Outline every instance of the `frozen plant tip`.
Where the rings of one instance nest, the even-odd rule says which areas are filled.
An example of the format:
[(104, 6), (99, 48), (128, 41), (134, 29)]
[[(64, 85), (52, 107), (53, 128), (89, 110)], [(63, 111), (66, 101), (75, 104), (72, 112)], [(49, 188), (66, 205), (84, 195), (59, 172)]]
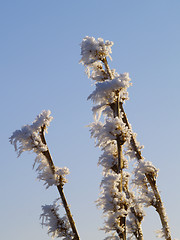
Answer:
[(109, 41), (103, 42), (105, 41), (101, 38), (99, 38), (96, 40), (95, 38), (86, 36), (83, 40), (81, 44), (81, 53), (82, 57), (80, 61), (81, 62), (85, 65), (87, 66), (92, 64), (98, 60), (101, 60), (105, 58), (106, 57), (110, 57), (111, 52), (111, 48), (113, 44), (114, 43)]
[(50, 116), (51, 112), (49, 110), (47, 111), (44, 110), (41, 114), (38, 115), (34, 122), (30, 125), (26, 125), (21, 128), (21, 130), (16, 130), (12, 135), (10, 138), (10, 143), (14, 145), (15, 151), (17, 151), (19, 157), (23, 151), (29, 151), (33, 150), (36, 153), (38, 154), (42, 152), (47, 150), (47, 146), (43, 143), (42, 142), (39, 133), (40, 132), (42, 127), (46, 129), (47, 132), (47, 128), (53, 118), (53, 117)]

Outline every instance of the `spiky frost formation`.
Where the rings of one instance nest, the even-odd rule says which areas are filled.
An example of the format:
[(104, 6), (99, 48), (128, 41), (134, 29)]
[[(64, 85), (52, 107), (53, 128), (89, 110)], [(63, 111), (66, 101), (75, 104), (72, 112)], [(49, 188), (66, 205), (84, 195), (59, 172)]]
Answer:
[(122, 74), (116, 74), (116, 76), (111, 80), (108, 79), (102, 82), (97, 82), (95, 86), (97, 88), (89, 95), (88, 99), (91, 99), (94, 103), (98, 104), (105, 105), (113, 103), (116, 99), (116, 92), (119, 91), (120, 93), (120, 99), (128, 99), (128, 95), (127, 88), (132, 85), (131, 84), (130, 82), (131, 80), (129, 77), (129, 73), (126, 73)]
[(51, 112), (50, 110), (46, 111), (45, 110), (40, 114), (39, 114), (35, 120), (31, 125), (27, 125), (23, 126), (20, 130), (16, 130), (12, 135), (10, 138), (10, 143), (14, 145), (15, 151), (17, 151), (19, 157), (24, 151), (29, 151), (33, 150), (34, 152), (38, 154), (42, 152), (47, 150), (47, 146), (46, 145), (42, 143), (39, 133), (40, 132), (42, 127), (44, 127), (46, 130), (47, 132), (47, 127), (48, 127), (50, 123), (53, 118), (54, 117), (50, 116)]
[(90, 65), (98, 60), (101, 60), (106, 57), (110, 57), (111, 52), (111, 48), (113, 44), (113, 42), (107, 41), (103, 42), (105, 41), (101, 38), (98, 38), (97, 40), (93, 37), (86, 36), (83, 40), (81, 44), (81, 55), (82, 57), (80, 61), (82, 63), (85, 65)]
[(43, 212), (40, 216), (40, 217), (42, 220), (42, 226), (44, 226), (48, 227), (48, 234), (50, 234), (52, 238), (61, 238), (64, 240), (69, 240), (73, 239), (73, 233), (71, 230), (71, 228), (68, 220), (66, 216), (62, 217), (60, 217), (58, 213), (59, 207), (60, 206), (55, 203), (51, 204), (53, 205), (46, 205), (42, 206), (42, 210)]
[[(102, 182), (101, 183), (101, 195), (99, 199), (97, 201), (97, 205), (103, 209), (103, 213), (106, 218), (105, 224), (103, 230), (105, 230), (105, 232), (117, 231), (123, 232), (124, 230), (120, 225), (120, 217), (124, 217), (127, 216), (127, 211), (129, 203), (129, 201), (126, 197), (125, 193), (119, 191), (119, 188), (121, 180), (121, 176), (111, 171), (109, 171), (103, 178)], [(122, 205), (127, 207), (122, 207)]]
[(34, 167), (36, 163), (37, 165), (37, 166), (36, 170), (38, 174), (37, 177), (38, 180), (44, 181), (44, 185), (48, 188), (53, 185), (57, 186), (58, 185), (60, 184), (60, 177), (61, 179), (61, 184), (64, 184), (68, 182), (66, 178), (66, 174), (67, 175), (70, 173), (68, 168), (67, 167), (61, 168), (55, 166), (54, 168), (54, 172), (53, 173), (51, 168), (50, 168), (48, 163), (47, 160), (43, 154), (40, 154), (36, 157)]
[(48, 150), (48, 146), (43, 143), (41, 138), (40, 133), (42, 130), (42, 128), (46, 130), (47, 133), (47, 128), (54, 117), (50, 116), (51, 112), (50, 110), (44, 110), (43, 112), (38, 115), (31, 125), (27, 125), (23, 126), (20, 130), (16, 130), (12, 135), (10, 138), (10, 143), (14, 145), (15, 150), (18, 154), (18, 158), (24, 151), (34, 151), (37, 155), (35, 159), (34, 165), (34, 167), (36, 163), (38, 165), (36, 170), (38, 174), (37, 178), (44, 181), (44, 185), (46, 185), (46, 189), (47, 188), (53, 185), (57, 185), (59, 184), (60, 176), (61, 178), (61, 183), (63, 184), (67, 182), (66, 175), (69, 174), (69, 170), (67, 167), (61, 168), (55, 167), (53, 173), (46, 158), (42, 153)]
[(139, 194), (139, 202), (143, 203), (146, 207), (153, 206), (157, 205), (156, 204), (156, 200), (153, 192), (149, 186), (149, 184), (146, 177), (145, 178), (145, 174), (150, 174), (155, 180), (158, 174), (158, 169), (155, 168), (151, 162), (147, 161), (141, 160), (137, 165), (135, 169), (134, 170), (134, 177), (132, 180), (132, 181), (134, 185), (138, 190)]

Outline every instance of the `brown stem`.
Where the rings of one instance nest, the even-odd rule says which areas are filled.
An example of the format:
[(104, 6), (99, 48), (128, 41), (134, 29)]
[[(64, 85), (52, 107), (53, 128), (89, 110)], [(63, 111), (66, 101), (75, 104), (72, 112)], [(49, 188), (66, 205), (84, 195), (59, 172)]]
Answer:
[(108, 74), (110, 79), (112, 80), (113, 78), (113, 76), (108, 64), (107, 59), (108, 58), (103, 58), (101, 61), (103, 62), (107, 73)]
[[(74, 240), (80, 240), (72, 215), (67, 202), (63, 190), (62, 178), (60, 175), (60, 180), (58, 186), (57, 184), (57, 188), (61, 197), (62, 202), (64, 207), (70, 224), (73, 232), (74, 234)], [(55, 167), (51, 156), (49, 150), (45, 150), (47, 151), (43, 151), (42, 153), (46, 158), (48, 162), (50, 168), (52, 172), (52, 174), (55, 174)], [(47, 147), (46, 139), (45, 141), (44, 131), (45, 127), (42, 127), (41, 129), (40, 136), (43, 144), (44, 143)]]
[(165, 235), (166, 240), (170, 240), (172, 239), (171, 236), (169, 226), (167, 219), (167, 218), (164, 208), (163, 203), (161, 199), (161, 197), (156, 184), (156, 180), (154, 178), (151, 174), (145, 174), (146, 177), (154, 193), (156, 200), (156, 204), (154, 206), (160, 217), (160, 218), (163, 228)]

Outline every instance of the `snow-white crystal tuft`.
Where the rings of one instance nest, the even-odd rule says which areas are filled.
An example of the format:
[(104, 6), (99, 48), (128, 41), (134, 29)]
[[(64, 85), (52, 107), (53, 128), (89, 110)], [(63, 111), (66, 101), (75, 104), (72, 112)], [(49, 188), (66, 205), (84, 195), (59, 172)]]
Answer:
[(67, 183), (66, 175), (70, 174), (69, 173), (69, 169), (66, 167), (62, 168), (56, 167), (53, 168), (53, 172), (49, 165), (46, 158), (45, 158), (43, 154), (39, 154), (36, 158), (35, 161), (35, 165), (37, 162), (38, 166), (36, 170), (38, 173), (37, 179), (44, 181), (44, 185), (48, 188), (53, 185), (58, 186), (56, 185), (63, 184)]
[(62, 217), (60, 217), (58, 213), (59, 207), (60, 206), (54, 203), (51, 205), (46, 205), (42, 206), (42, 210), (43, 212), (40, 217), (42, 220), (42, 226), (44, 226), (48, 227), (48, 234), (50, 234), (52, 238), (61, 238), (64, 240), (72, 240), (73, 238), (73, 234), (71, 230), (69, 222), (66, 216)]
[(119, 91), (120, 95), (120, 99), (127, 99), (128, 97), (127, 88), (131, 85), (129, 75), (128, 73), (123, 73), (125, 74), (121, 74), (114, 78), (115, 79), (109, 80), (109, 79), (102, 82), (98, 82), (95, 86), (96, 86), (96, 89), (89, 95), (88, 99), (91, 99), (94, 103), (103, 104), (109, 104), (115, 101), (116, 97), (116, 92)]
[(113, 42), (109, 41), (105, 41), (101, 38), (98, 38), (96, 41), (94, 37), (92, 37), (87, 36), (82, 40), (81, 47), (81, 55), (82, 57), (80, 61), (82, 63), (85, 65), (89, 65), (99, 60), (103, 60), (106, 57), (110, 57), (111, 52), (111, 48), (113, 44)]
[(121, 225), (120, 227), (119, 218), (124, 217), (126, 217), (128, 213), (128, 207), (130, 203), (130, 202), (127, 198), (125, 193), (124, 192), (120, 192), (119, 189), (121, 181), (121, 176), (117, 174), (112, 171), (108, 171), (104, 176), (102, 181), (101, 184), (101, 195), (97, 201), (97, 205), (103, 209), (103, 212), (106, 218), (105, 224), (103, 228), (104, 231), (105, 229), (105, 232), (110, 232), (114, 230), (118, 230), (122, 232), (124, 231), (124, 229)]
[(54, 119), (50, 116), (51, 112), (49, 110), (47, 111), (44, 110), (41, 114), (39, 114), (35, 120), (32, 124), (33, 125), (26, 125), (21, 128), (21, 130), (16, 130), (12, 135), (10, 138), (10, 143), (14, 145), (15, 151), (17, 151), (18, 155), (19, 157), (23, 151), (30, 151), (32, 150), (37, 153), (39, 153), (47, 150), (47, 146), (43, 143), (39, 134), (39, 131), (40, 133), (42, 127), (46, 129), (49, 125), (52, 119)]
[(95, 122), (89, 125), (90, 127), (91, 137), (94, 137), (96, 140), (97, 146), (103, 148), (103, 149), (110, 144), (115, 141), (116, 143), (117, 136), (121, 136), (119, 137), (122, 138), (126, 141), (130, 141), (131, 134), (131, 130), (129, 129), (128, 128), (122, 120), (122, 118), (121, 118), (115, 117), (117, 118), (107, 119), (104, 124), (101, 122)]

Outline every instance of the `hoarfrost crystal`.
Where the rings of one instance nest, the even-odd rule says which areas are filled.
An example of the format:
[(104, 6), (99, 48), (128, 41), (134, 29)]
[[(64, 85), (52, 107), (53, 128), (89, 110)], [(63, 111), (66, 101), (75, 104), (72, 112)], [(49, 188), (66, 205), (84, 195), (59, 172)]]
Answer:
[(81, 62), (85, 65), (89, 65), (99, 60), (104, 60), (102, 59), (108, 56), (109, 58), (111, 53), (111, 48), (113, 44), (113, 42), (107, 41), (106, 40), (104, 44), (104, 40), (102, 38), (98, 38), (96, 41), (94, 37), (92, 37), (86, 36), (83, 40), (81, 44), (81, 53), (82, 57), (80, 61)]
[(48, 234), (51, 234), (52, 238), (60, 238), (60, 237), (64, 240), (72, 240), (73, 238), (73, 234), (70, 228), (70, 225), (68, 221), (67, 217), (60, 217), (58, 213), (59, 207), (57, 204), (53, 203), (53, 205), (46, 205), (42, 206), (43, 213), (42, 213), (40, 217), (42, 220), (42, 226), (47, 226), (48, 228)]
[(23, 151), (29, 151), (33, 150), (36, 153), (38, 154), (39, 153), (47, 150), (47, 146), (44, 144), (43, 144), (40, 136), (39, 133), (40, 132), (42, 127), (44, 127), (46, 130), (47, 132), (47, 127), (48, 127), (50, 123), (53, 118), (50, 116), (51, 112), (49, 110), (47, 111), (44, 110), (41, 114), (39, 114), (35, 120), (32, 124), (33, 125), (26, 125), (21, 128), (21, 130), (16, 130), (12, 135), (10, 138), (10, 143), (14, 145), (15, 151), (17, 151), (19, 157)]

